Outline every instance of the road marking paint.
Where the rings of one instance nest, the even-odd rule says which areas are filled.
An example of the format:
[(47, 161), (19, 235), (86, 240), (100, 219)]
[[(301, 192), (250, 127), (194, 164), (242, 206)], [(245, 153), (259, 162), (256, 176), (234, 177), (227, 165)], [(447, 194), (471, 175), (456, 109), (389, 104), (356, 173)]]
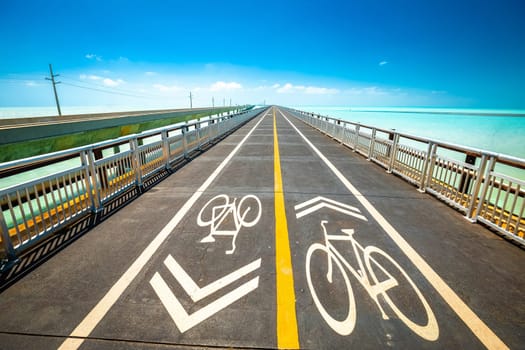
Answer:
[(164, 261), (165, 265), (183, 288), (185, 292), (189, 295), (194, 302), (197, 302), (203, 299), (257, 269), (261, 266), (261, 258), (260, 258), (245, 266), (201, 288), (193, 280), (180, 265), (170, 254)]
[[(262, 210), (261, 202), (257, 196), (250, 194), (242, 197), (238, 204), (236, 204), (237, 197), (230, 201), (229, 196), (225, 194), (220, 194), (208, 201), (201, 210), (197, 218), (197, 224), (201, 227), (210, 226), (210, 233), (199, 242), (204, 243), (211, 243), (215, 242), (215, 236), (232, 236), (232, 248), (224, 253), (230, 255), (234, 253), (236, 249), (236, 239), (242, 227), (252, 227), (256, 225), (261, 218)], [(235, 229), (232, 230), (231, 227), (221, 227), (225, 221), (228, 222), (228, 219), (233, 219)], [(249, 218), (245, 220), (252, 208), (249, 203), (256, 205)], [(209, 221), (207, 218), (203, 220), (203, 214), (205, 211), (210, 217)], [(257, 214), (252, 218), (254, 212)], [(213, 202), (214, 206), (209, 207)]]
[(168, 237), (186, 214), (229, 162), (253, 132), (267, 115), (268, 110), (242, 140), (221, 163), (192, 196), (187, 201), (168, 223), (157, 235), (127, 270), (88, 314), (73, 331), (67, 339), (60, 345), (59, 350), (67, 350), (78, 349), (89, 335), (119, 298), (162, 244)]
[[(179, 330), (183, 333), (217, 313), (257, 288), (259, 280), (259, 276), (252, 279), (207, 305), (203, 307), (191, 315), (187, 313), (178, 299), (157, 271), (150, 281), (150, 283)], [(168, 269), (195, 303), (238, 280), (261, 266), (261, 260), (260, 258), (245, 266), (237, 270), (202, 288), (201, 289), (170, 254), (164, 262)]]
[(366, 217), (360, 214), (359, 209), (349, 205), (321, 196), (316, 197), (299, 204), (294, 207), (297, 210), (305, 207), (312, 204), (317, 203), (309, 208), (296, 213), (296, 218), (300, 218), (323, 208), (328, 208), (345, 214), (351, 216), (353, 216), (364, 221), (368, 221)]
[(380, 213), (375, 208), (346, 178), (298, 129), (279, 109), (280, 113), (336, 176), (367, 210), (377, 222), (419, 270), (447, 303), (481, 342), (487, 349), (508, 349), (508, 347), (467, 305), (446, 283), (432, 268)]
[(183, 333), (225, 308), (257, 288), (259, 280), (259, 275), (247, 282), (190, 315), (185, 310), (158, 272), (156, 272), (150, 282), (155, 291), (166, 308), (168, 312), (178, 328)]
[(274, 194), (275, 218), (276, 240), (276, 280), (277, 308), (277, 338), (278, 348), (283, 349), (299, 349), (299, 344), (295, 304), (295, 295), (292, 264), (284, 199), (281, 171), (278, 139), (276, 123), (275, 108), (273, 108), (274, 159)]

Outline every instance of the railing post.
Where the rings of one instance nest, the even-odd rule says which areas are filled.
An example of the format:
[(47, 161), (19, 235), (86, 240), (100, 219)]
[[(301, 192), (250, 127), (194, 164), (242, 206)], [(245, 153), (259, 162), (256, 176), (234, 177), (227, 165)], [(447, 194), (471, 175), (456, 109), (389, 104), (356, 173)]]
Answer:
[(340, 124), (341, 132), (340, 143), (343, 144), (345, 143), (345, 138), (347, 135), (346, 121), (345, 123), (344, 120), (341, 126)]
[(133, 166), (135, 171), (136, 177), (136, 185), (139, 189), (139, 191), (142, 191), (143, 184), (142, 181), (142, 174), (140, 154), (139, 145), (138, 139), (136, 137), (130, 140), (130, 149), (132, 150), (132, 154)]
[(170, 166), (170, 149), (168, 137), (168, 131), (166, 130), (162, 130), (161, 135), (162, 143), (163, 155), (165, 159), (165, 166), (166, 170), (169, 170)]
[(214, 142), (219, 136), (219, 119), (215, 119), (214, 122), (215, 127)]
[[(490, 185), (490, 174), (494, 169), (496, 159), (495, 156), (490, 156), (490, 158), (488, 162), (488, 166), (486, 166), (485, 173), (484, 171), (482, 182), (483, 182), (483, 186), (481, 192), (476, 210), (474, 214), (474, 219), (477, 219), (479, 217), (483, 203), (487, 194), (489, 185)], [(497, 204), (496, 202), (495, 205)]]
[(372, 131), (368, 153), (368, 157), (367, 160), (371, 160), (373, 157), (374, 150), (375, 144), (376, 132), (377, 132), (375, 128), (373, 128)]
[(431, 177), (432, 179), (433, 170), (435, 162), (435, 158), (437, 150), (437, 145), (431, 142), (429, 142), (426, 154), (425, 153), (424, 165), (421, 174), (421, 178), (418, 191), (425, 192), (427, 187), (430, 185)]
[(102, 203), (102, 192), (101, 194), (102, 183), (99, 183), (99, 178), (96, 171), (95, 156), (93, 149), (90, 148), (87, 152), (86, 156), (87, 158), (87, 165), (89, 169), (90, 179), (91, 179), (90, 184), (92, 191), (90, 194), (93, 199), (93, 212), (96, 213), (100, 212), (103, 208)]
[(0, 207), (0, 227), (2, 238), (2, 244), (6, 253), (6, 256), (9, 264), (12, 264), (19, 260), (17, 256), (10, 237), (9, 232), (2, 209)]
[[(471, 180), (469, 175), (464, 173), (463, 173), (458, 187), (458, 191), (464, 188), (468, 189), (470, 185)], [(476, 155), (467, 152), (466, 155), (465, 159), (465, 163), (472, 165), (475, 165), (476, 159)]]
[(480, 165), (477, 171), (476, 179), (474, 185), (472, 189), (471, 197), (467, 211), (466, 218), (472, 222), (477, 222), (476, 217), (473, 217), (474, 210), (476, 202), (476, 200), (478, 197), (486, 167), (487, 163), (487, 154), (482, 154)]
[(360, 125), (359, 123), (355, 125), (355, 142), (353, 146), (353, 151), (355, 152), (357, 149), (359, 142), (359, 135), (360, 129)]
[(193, 125), (195, 125), (195, 127), (197, 138), (197, 148), (200, 152), (201, 150), (201, 139), (200, 126), (200, 122), (196, 122), (198, 123)]
[[(182, 136), (184, 159), (189, 159), (188, 152), (188, 147), (187, 136), (188, 128), (186, 125), (181, 128)], [(187, 121), (186, 123), (187, 125)]]
[(397, 150), (400, 136), (398, 133), (394, 133), (393, 138), (393, 143), (390, 150), (390, 156), (388, 168), (387, 172), (392, 174), (394, 166), (394, 165), (397, 155)]
[(86, 191), (91, 203), (90, 208), (92, 212), (96, 212), (98, 197), (99, 197), (96, 189), (91, 179), (94, 178), (89, 174), (91, 173), (90, 168), (90, 163), (88, 157), (87, 150), (85, 150), (80, 152), (80, 156), (81, 164), (84, 170), (84, 178), (85, 176), (84, 184)]

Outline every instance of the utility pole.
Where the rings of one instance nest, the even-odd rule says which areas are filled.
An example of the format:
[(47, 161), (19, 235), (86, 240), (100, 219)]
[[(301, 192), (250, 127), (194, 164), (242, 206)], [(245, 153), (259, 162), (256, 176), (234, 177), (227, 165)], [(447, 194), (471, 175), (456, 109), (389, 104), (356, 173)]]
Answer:
[(191, 90), (189, 95), (190, 103), (190, 109), (192, 109), (192, 95)]
[(214, 108), (214, 97), (212, 97), (212, 108)]
[(59, 103), (59, 101), (56, 88), (56, 84), (58, 84), (61, 82), (56, 82), (54, 78), (59, 76), (59, 74), (54, 75), (53, 72), (52, 68), (52, 64), (49, 64), (49, 66), (50, 74), (51, 78), (45, 78), (46, 80), (50, 80), (52, 83), (55, 97), (56, 103), (57, 108), (59, 116), (61, 116), (61, 111)]
[(227, 106), (225, 104), (225, 98), (223, 98), (223, 107)]
[(230, 97), (230, 103), (229, 105), (231, 108), (232, 104), (232, 99)]

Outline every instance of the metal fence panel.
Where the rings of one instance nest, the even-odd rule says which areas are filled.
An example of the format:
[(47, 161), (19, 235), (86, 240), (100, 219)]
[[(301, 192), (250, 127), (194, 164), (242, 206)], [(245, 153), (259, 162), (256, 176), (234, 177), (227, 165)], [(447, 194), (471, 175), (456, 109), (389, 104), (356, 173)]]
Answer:
[[(458, 145), (449, 144), (408, 134), (404, 134), (351, 122), (294, 110), (289, 110), (295, 116), (311, 126), (338, 140), (355, 151), (386, 168), (390, 172), (395, 174), (442, 200), (464, 213), (469, 220), (481, 222), (518, 243), (525, 245), (525, 181), (493, 170), (502, 164), (520, 172), (525, 175), (525, 160)], [(464, 162), (439, 154), (439, 150), (450, 150), (466, 157)], [(389, 136), (387, 140), (376, 135), (378, 131)], [(410, 143), (416, 143), (424, 148), (423, 150), (415, 147)]]
[(4, 268), (17, 259), (17, 255), (29, 248), (41, 239), (71, 223), (76, 218), (101, 211), (104, 205), (121, 194), (135, 187), (141, 188), (143, 181), (165, 169), (173, 162), (185, 156), (257, 115), (262, 108), (246, 112), (178, 125), (166, 127), (74, 149), (8, 163), (0, 164), (0, 170), (23, 165), (35, 167), (39, 165), (62, 161), (65, 157), (81, 164), (61, 172), (45, 176), (14, 186), (0, 190), (0, 269)]

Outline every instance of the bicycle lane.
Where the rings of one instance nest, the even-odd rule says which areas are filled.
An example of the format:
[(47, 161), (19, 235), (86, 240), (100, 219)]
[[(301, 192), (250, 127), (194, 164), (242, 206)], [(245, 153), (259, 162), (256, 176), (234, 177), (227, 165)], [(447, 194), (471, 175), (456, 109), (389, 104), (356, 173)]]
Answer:
[[(275, 288), (273, 202), (273, 168), (272, 117), (266, 113), (255, 124), (242, 145), (224, 167), (202, 192), (199, 198), (182, 215), (178, 224), (168, 228), (170, 233), (145, 265), (99, 321), (81, 345), (75, 342), (75, 337), (83, 337), (77, 333), (89, 320), (78, 326), (70, 339), (63, 344), (63, 348), (97, 349), (114, 346), (123, 347), (134, 342), (149, 344), (169, 344), (195, 346), (275, 347)], [(228, 138), (240, 141), (244, 134)]]
[[(281, 162), (294, 270), (297, 314), (301, 348), (381, 348), (385, 347), (404, 348), (484, 348), (479, 336), (483, 338), (489, 348), (506, 348), (494, 334), (480, 334), (480, 327), (476, 334), (467, 327), (465, 322), (452, 309), (450, 300), (444, 299), (427, 278), (429, 272), (415, 265), (385, 229), (389, 225), (371, 205), (364, 205), (365, 196), (352, 194), (341, 178), (341, 173), (337, 176), (314, 147), (319, 145), (329, 152), (331, 157), (350, 151), (294, 118), (288, 115), (289, 123), (279, 111), (277, 126), (279, 134), (286, 135), (286, 142), (281, 144)], [(327, 280), (329, 254), (332, 258), (332, 284)], [(404, 185), (388, 189), (392, 196), (400, 195)], [(413, 200), (421, 201), (424, 196), (415, 191)], [(327, 248), (324, 228), (329, 235), (331, 248)], [(399, 285), (392, 284), (388, 285), (389, 277), (393, 277)], [(348, 162), (367, 162), (353, 157)], [(380, 282), (374, 288), (374, 277)], [(477, 320), (467, 320), (476, 324)]]

